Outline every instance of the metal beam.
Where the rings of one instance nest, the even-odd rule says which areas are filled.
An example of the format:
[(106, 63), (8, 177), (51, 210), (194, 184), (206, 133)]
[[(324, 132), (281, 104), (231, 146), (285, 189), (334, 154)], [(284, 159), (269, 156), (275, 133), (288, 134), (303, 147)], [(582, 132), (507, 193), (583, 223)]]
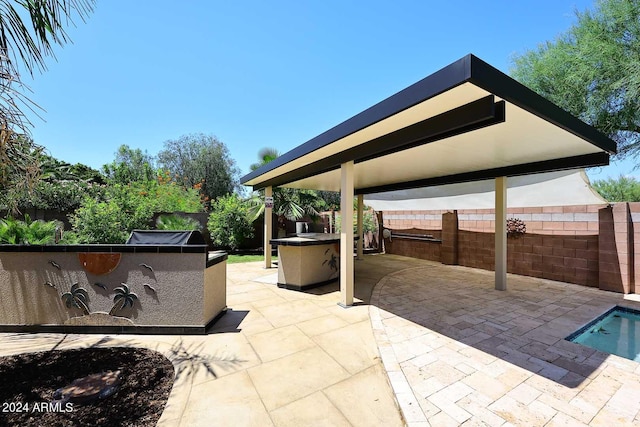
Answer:
[(340, 168), (345, 162), (352, 161), (356, 163), (368, 160), (440, 140), (489, 126), (505, 122), (505, 105), (503, 101), (496, 102), (493, 94), (429, 118), (414, 124), (379, 137), (306, 165), (302, 167), (254, 185), (253, 189), (257, 190), (267, 186), (279, 186)]
[(503, 176), (516, 176), (555, 171), (568, 170), (586, 167), (599, 166), (604, 166), (609, 164), (609, 154), (602, 152), (590, 154), (549, 160), (516, 165), (499, 168), (489, 169), (444, 176), (396, 183), (380, 186), (360, 188), (356, 190), (356, 194), (371, 194), (383, 192), (428, 187), (449, 184), (478, 181), (497, 178)]

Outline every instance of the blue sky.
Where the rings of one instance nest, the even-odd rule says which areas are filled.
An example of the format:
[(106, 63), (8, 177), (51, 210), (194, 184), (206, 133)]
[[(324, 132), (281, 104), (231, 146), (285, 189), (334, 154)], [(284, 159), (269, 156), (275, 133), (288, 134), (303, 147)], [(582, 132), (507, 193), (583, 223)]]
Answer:
[[(33, 89), (32, 99), (46, 110), (42, 115), (46, 122), (34, 117), (33, 137), (56, 157), (72, 163), (81, 162), (96, 168), (113, 160), (115, 151), (122, 143), (155, 154), (163, 148), (163, 142), (190, 133), (214, 134), (226, 144), (244, 175), (262, 147), (274, 147), (283, 153), (467, 54), (472, 53), (508, 74), (511, 56), (553, 38), (574, 23), (574, 10), (592, 7), (592, 0), (479, 1), (284, 1), (266, 2), (262, 1), (172, 0), (99, 0), (94, 14), (68, 31), (74, 43), (56, 50), (57, 60), (48, 60), (48, 71), (23, 80)], [(632, 161), (590, 171), (592, 180), (632, 173)]]

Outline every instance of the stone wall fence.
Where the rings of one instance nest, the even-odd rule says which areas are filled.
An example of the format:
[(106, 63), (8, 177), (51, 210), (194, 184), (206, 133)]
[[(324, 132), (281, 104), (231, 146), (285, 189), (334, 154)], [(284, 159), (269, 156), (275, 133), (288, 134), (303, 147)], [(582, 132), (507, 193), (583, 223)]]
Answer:
[[(623, 293), (636, 293), (635, 283), (640, 283), (640, 254), (640, 203), (625, 203), (606, 205), (586, 205), (557, 207), (511, 208), (507, 209), (507, 218), (516, 218), (525, 223), (526, 233), (518, 237), (509, 237), (507, 247), (507, 270), (511, 273), (573, 283)], [(385, 239), (385, 251), (389, 253), (436, 261), (447, 264), (494, 270), (494, 237), (495, 217), (493, 209), (467, 209), (448, 211), (383, 211), (383, 227), (390, 229), (392, 233), (390, 238)]]

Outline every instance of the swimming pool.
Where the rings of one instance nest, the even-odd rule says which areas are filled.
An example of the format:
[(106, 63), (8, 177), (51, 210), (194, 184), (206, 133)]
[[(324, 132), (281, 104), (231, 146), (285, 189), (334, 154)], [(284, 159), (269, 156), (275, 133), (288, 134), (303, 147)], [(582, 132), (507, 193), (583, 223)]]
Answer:
[(614, 354), (640, 363), (640, 311), (635, 310), (624, 307), (616, 306), (569, 336), (566, 339), (570, 341), (594, 348), (603, 352)]

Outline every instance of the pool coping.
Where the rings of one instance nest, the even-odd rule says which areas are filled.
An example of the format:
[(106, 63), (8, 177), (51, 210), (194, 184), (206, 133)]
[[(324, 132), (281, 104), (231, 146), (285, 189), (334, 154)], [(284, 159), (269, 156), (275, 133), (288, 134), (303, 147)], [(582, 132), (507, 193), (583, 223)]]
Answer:
[(563, 339), (578, 344), (583, 345), (585, 344), (577, 343), (573, 340), (590, 328), (613, 312), (618, 311), (630, 313), (640, 315), (640, 310), (633, 309), (625, 306), (616, 305), (611, 308), (605, 312), (601, 314), (592, 320), (588, 322), (577, 330)]

